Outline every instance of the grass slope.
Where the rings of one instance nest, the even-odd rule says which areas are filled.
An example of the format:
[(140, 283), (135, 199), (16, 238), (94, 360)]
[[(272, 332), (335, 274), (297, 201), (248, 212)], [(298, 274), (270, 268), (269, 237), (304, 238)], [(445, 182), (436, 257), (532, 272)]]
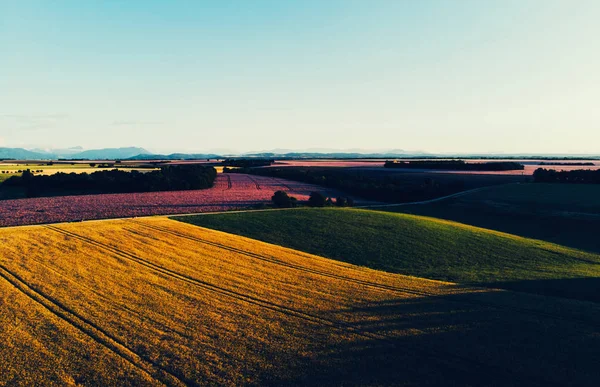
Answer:
[(281, 211), (214, 214), (175, 218), (181, 221), (245, 236), (370, 268), (428, 278), (530, 291), (536, 293), (600, 301), (600, 255), (593, 254), (537, 240), (529, 239), (443, 220), (411, 215), (352, 209), (304, 209)]
[(600, 253), (600, 241), (596, 231), (600, 229), (600, 185), (558, 184), (515, 184), (495, 187), (438, 202), (421, 205), (401, 206), (380, 208), (384, 211), (407, 213), (445, 219), (505, 232), (526, 237), (545, 240), (571, 247)]
[(161, 218), (11, 228), (0, 229), (0, 360), (0, 385), (364, 385), (542, 385), (555, 384), (598, 385), (597, 360), (600, 344), (596, 328), (600, 322), (600, 305), (501, 291), (478, 289), (375, 271), (248, 239)]

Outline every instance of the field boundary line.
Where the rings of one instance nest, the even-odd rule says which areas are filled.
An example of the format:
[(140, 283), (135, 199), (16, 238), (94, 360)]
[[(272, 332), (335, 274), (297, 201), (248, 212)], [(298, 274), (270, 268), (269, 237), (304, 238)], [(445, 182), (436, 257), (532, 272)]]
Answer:
[[(429, 297), (446, 298), (449, 296), (457, 296), (467, 298), (463, 300), (459, 300), (447, 299), (447, 301), (488, 307), (496, 309), (507, 310), (524, 314), (540, 316), (569, 322), (582, 324), (598, 328), (598, 324), (584, 320), (572, 318), (545, 312), (495, 303), (484, 302), (468, 299), (472, 294), (467, 293), (461, 294), (439, 294), (417, 290), (410, 288), (375, 283), (367, 280), (362, 280), (309, 268), (300, 264), (295, 264), (283, 261), (273, 257), (269, 257), (237, 248), (214, 242), (156, 225), (151, 225), (133, 220), (129, 220), (128, 222), (161, 232), (208, 245), (243, 255), (270, 263), (313, 274), (366, 286), (380, 290)], [(500, 292), (509, 292), (508, 290), (502, 289), (482, 287), (472, 287), (473, 289), (490, 290), (494, 290)]]
[[(75, 328), (97, 343), (143, 372), (150, 376), (153, 380), (158, 381), (166, 385), (185, 385), (187, 384), (178, 377), (154, 362), (143, 357), (128, 347), (118, 339), (111, 336), (110, 334), (90, 320), (78, 314), (60, 302), (46, 295), (29, 284), (19, 276), (8, 269), (4, 265), (0, 264), (0, 276), (29, 298), (43, 307), (55, 316), (64, 321), (69, 325)], [(156, 373), (160, 374), (161, 378), (157, 380)]]
[[(95, 240), (54, 226), (44, 226), (61, 234), (70, 236), (111, 252), (116, 255), (129, 260), (156, 271), (164, 275), (234, 299), (258, 306), (270, 310), (317, 324), (334, 328), (358, 336), (383, 342), (393, 347), (398, 348), (394, 338), (387, 335), (358, 328), (350, 323), (319, 316), (307, 312), (301, 311), (229, 289), (169, 269), (151, 262), (132, 254)], [(508, 368), (499, 367), (493, 364), (489, 364), (450, 352), (446, 353), (442, 356), (429, 350), (413, 346), (411, 350), (447, 366), (468, 371), (468, 364), (489, 369), (503, 374), (508, 373), (512, 374), (539, 382), (538, 378), (531, 375), (516, 372)], [(544, 379), (545, 385), (552, 385), (557, 383)]]
[(476, 188), (464, 191), (459, 192), (441, 197), (422, 201), (411, 202), (391, 204), (373, 205), (356, 206), (352, 208), (378, 208), (395, 207), (415, 205), (429, 204), (469, 194), (486, 190), (493, 188), (514, 185), (518, 185), (522, 183), (507, 183), (505, 184), (501, 184)]

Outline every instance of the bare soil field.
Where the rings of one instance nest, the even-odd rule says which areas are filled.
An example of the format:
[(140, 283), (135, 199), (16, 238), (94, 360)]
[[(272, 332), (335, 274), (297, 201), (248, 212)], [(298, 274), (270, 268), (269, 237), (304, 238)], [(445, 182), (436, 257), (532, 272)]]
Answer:
[(600, 308), (595, 304), (489, 289), (482, 289), (375, 271), (240, 237), (161, 218), (150, 218), (0, 229), (0, 283), (0, 385), (123, 385), (127, 386), (180, 385), (532, 385), (598, 385), (597, 359), (600, 354)]

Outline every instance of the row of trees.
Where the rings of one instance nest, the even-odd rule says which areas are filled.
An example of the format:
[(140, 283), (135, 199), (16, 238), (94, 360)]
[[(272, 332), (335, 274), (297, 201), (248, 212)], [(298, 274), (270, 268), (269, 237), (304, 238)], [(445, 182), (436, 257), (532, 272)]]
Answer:
[(600, 170), (584, 170), (558, 171), (551, 169), (537, 168), (533, 175), (535, 183), (559, 183), (582, 184), (600, 184)]
[(27, 197), (34, 197), (67, 194), (110, 193), (142, 192), (201, 189), (212, 187), (217, 175), (215, 168), (191, 164), (191, 165), (166, 166), (158, 170), (143, 173), (136, 171), (127, 172), (118, 170), (100, 171), (89, 174), (85, 173), (59, 173), (47, 176), (36, 176), (29, 170), (24, 171), (21, 176), (13, 176), (2, 183), (2, 187), (23, 188)]
[(502, 161), (494, 162), (472, 163), (468, 163), (463, 160), (427, 160), (405, 161), (394, 161), (387, 160), (384, 165), (385, 168), (423, 169), (453, 170), (462, 171), (499, 171), (520, 170), (524, 170), (524, 165), (516, 162), (506, 162)]
[[(319, 192), (311, 192), (307, 204), (311, 207), (320, 207), (331, 206), (346, 207), (354, 205), (354, 200), (350, 197), (337, 197), (334, 202), (331, 198), (326, 196)], [(284, 191), (276, 191), (271, 199), (275, 207), (282, 208), (290, 208), (297, 207), (298, 202), (297, 198), (290, 196)]]

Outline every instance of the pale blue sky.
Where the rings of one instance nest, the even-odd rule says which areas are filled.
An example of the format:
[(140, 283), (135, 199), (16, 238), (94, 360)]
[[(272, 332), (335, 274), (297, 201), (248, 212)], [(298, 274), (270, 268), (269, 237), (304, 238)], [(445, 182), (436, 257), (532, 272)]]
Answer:
[(83, 146), (87, 148), (139, 145), (156, 151), (197, 151), (218, 148), (257, 150), (276, 148), (395, 148), (436, 152), (497, 152), (600, 153), (600, 0), (361, 0), (269, 0), (160, 1), (0, 0), (0, 146), (51, 147)]

